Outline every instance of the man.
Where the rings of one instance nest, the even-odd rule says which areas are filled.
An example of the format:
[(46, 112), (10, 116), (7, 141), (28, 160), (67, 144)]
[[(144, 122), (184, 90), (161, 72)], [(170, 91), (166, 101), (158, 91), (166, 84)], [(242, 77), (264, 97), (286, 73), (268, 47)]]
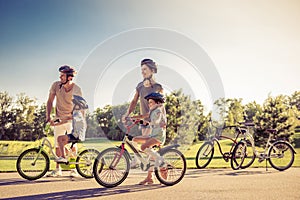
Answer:
[[(57, 140), (58, 136), (63, 135), (72, 131), (72, 114), (73, 106), (72, 99), (74, 95), (82, 96), (81, 88), (73, 82), (73, 78), (77, 72), (73, 68), (67, 65), (59, 67), (60, 77), (59, 75), (60, 80), (53, 83), (50, 89), (47, 103), (46, 116), (46, 122), (50, 122), (50, 125), (54, 126), (54, 145), (56, 149), (56, 154), (59, 158), (61, 155)], [(61, 166), (56, 162), (56, 169), (51, 172), (48, 176), (55, 177), (62, 176)], [(55, 115), (56, 115), (55, 119), (51, 119), (50, 116), (53, 106), (54, 99), (56, 99), (55, 111)], [(72, 169), (69, 176), (78, 176), (76, 169)], [(58, 119), (65, 123), (59, 123), (59, 125), (56, 125), (55, 122)], [(75, 151), (78, 149), (74, 149)]]

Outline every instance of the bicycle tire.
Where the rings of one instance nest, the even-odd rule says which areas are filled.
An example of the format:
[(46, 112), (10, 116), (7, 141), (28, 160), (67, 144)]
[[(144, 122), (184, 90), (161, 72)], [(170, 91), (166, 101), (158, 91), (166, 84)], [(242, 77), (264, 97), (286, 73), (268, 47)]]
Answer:
[(186, 160), (184, 156), (179, 150), (175, 149), (169, 149), (169, 150), (162, 152), (161, 155), (163, 157), (164, 161), (165, 164), (161, 167), (155, 167), (155, 174), (160, 183), (165, 184), (163, 185), (171, 186), (176, 184), (180, 182), (184, 176), (186, 171)]
[(241, 166), (240, 167), (241, 169), (245, 169), (251, 166), (255, 160), (256, 156), (256, 155), (252, 146), (251, 142), (248, 140), (243, 140), (241, 141), (245, 142), (247, 146), (246, 147), (246, 152), (245, 152), (246, 154), (244, 158), (244, 160)]
[(246, 153), (247, 146), (245, 142), (241, 141), (235, 145), (233, 152), (232, 150), (231, 159), (231, 168), (234, 170), (238, 170), (242, 165), (243, 164)]
[(100, 152), (94, 149), (86, 149), (78, 154), (78, 156), (76, 159), (76, 167), (77, 171), (82, 177), (87, 178), (93, 178), (93, 165), (96, 158), (99, 154)]
[[(126, 151), (120, 156), (121, 152), (121, 148), (108, 148), (100, 153), (97, 157), (94, 163), (93, 167), (93, 171), (94, 177), (98, 183), (104, 187), (109, 188), (115, 187), (121, 184), (127, 177), (129, 173), (130, 168), (130, 164), (128, 155), (127, 155)], [(115, 167), (111, 166), (111, 164), (115, 164)], [(115, 162), (117, 163), (112, 163)]]
[(271, 166), (275, 169), (280, 170), (278, 171), (283, 171), (291, 167), (294, 161), (294, 151), (290, 144), (284, 141), (280, 141), (272, 144), (273, 145), (269, 148), (268, 155), (268, 159)]
[[(49, 169), (50, 165), (50, 160), (48, 154), (43, 151), (40, 152), (40, 155), (39, 153), (40, 149), (36, 148), (31, 148), (33, 149), (28, 149), (21, 153), (21, 154), (18, 158), (16, 164), (17, 171), (21, 177), (22, 177), (28, 180), (36, 180), (44, 176)], [(34, 159), (35, 160), (37, 161), (33, 164)]]
[(198, 169), (202, 169), (206, 167), (211, 161), (213, 157), (214, 153), (214, 146), (212, 142), (205, 142), (199, 149), (196, 156), (196, 165)]

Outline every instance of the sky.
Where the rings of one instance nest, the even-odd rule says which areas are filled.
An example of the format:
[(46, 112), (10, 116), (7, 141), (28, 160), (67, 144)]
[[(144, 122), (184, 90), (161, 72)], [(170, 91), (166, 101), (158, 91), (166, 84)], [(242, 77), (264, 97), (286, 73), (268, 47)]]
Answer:
[(0, 0), (0, 92), (6, 91), (13, 96), (23, 92), (30, 97), (36, 98), (38, 103), (46, 103), (50, 85), (59, 78), (58, 67), (65, 64), (73, 65), (79, 72), (75, 80), (82, 88), (84, 94), (93, 108), (130, 101), (137, 83), (142, 80), (139, 63), (144, 58), (152, 58), (158, 65), (157, 81), (163, 85), (166, 93), (180, 88), (194, 99), (200, 99), (209, 109), (215, 98), (222, 96), (229, 98), (242, 98), (244, 103), (254, 101), (261, 103), (270, 95), (290, 95), (300, 89), (300, 0), (168, 0), (162, 1), (122, 0), (62, 0)]

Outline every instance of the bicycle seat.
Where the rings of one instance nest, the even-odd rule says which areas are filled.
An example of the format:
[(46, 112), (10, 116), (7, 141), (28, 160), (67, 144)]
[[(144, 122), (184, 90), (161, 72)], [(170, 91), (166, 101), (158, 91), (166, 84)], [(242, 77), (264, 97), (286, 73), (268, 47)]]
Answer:
[(244, 134), (247, 132), (247, 129), (242, 128), (240, 129), (243, 135)]
[(160, 149), (161, 147), (161, 145), (160, 144), (152, 146), (153, 149), (157, 149), (155, 148)]
[(274, 134), (278, 131), (275, 129), (268, 129), (265, 131), (271, 132), (269, 133)]
[(71, 148), (70, 146), (71, 150), (76, 143), (80, 142), (79, 138), (78, 140), (72, 140), (71, 144)]

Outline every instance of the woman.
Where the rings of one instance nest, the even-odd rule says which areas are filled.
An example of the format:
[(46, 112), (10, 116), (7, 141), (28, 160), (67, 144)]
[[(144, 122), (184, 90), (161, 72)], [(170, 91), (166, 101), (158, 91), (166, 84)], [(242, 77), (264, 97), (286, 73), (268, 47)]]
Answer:
[[(149, 59), (143, 59), (141, 62), (141, 69), (143, 78), (142, 82), (138, 83), (134, 97), (130, 104), (130, 105), (126, 113), (123, 117), (127, 117), (134, 111), (137, 104), (138, 100), (140, 100), (140, 114), (143, 115), (147, 115), (149, 112), (149, 107), (147, 101), (144, 97), (149, 94), (155, 92), (163, 94), (163, 89), (161, 85), (155, 81), (153, 75), (158, 72), (157, 71), (157, 66), (155, 62), (153, 60)], [(145, 125), (141, 127), (142, 131), (142, 135), (144, 135), (145, 136), (149, 134), (149, 126)]]
[[(141, 61), (141, 70), (143, 78), (142, 82), (138, 83), (134, 97), (130, 104), (130, 105), (126, 113), (123, 117), (123, 122), (126, 117), (128, 117), (134, 110), (139, 100), (140, 102), (140, 114), (143, 115), (147, 115), (149, 112), (149, 107), (147, 101), (144, 97), (149, 94), (155, 92), (159, 93), (163, 93), (163, 89), (161, 85), (155, 81), (154, 76), (155, 73), (157, 73), (157, 66), (155, 62), (151, 59), (146, 58)], [(141, 128), (142, 136), (146, 136), (150, 134), (150, 129), (149, 125), (143, 124), (139, 127)], [(135, 168), (139, 165), (138, 160), (135, 155), (131, 163), (131, 168)], [(145, 118), (145, 120), (149, 120), (149, 118)]]

